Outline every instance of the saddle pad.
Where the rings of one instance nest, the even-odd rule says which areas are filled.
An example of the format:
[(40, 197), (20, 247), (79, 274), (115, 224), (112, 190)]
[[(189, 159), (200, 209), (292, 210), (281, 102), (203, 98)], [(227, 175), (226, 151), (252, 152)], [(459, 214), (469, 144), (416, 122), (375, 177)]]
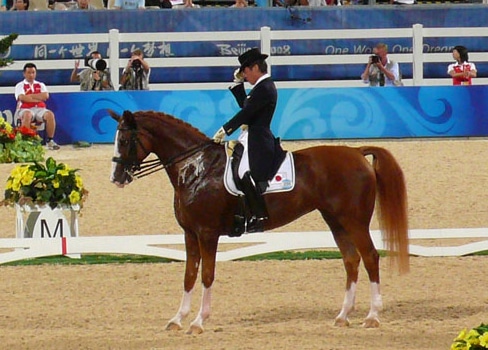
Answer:
[[(268, 182), (268, 186), (265, 193), (270, 193), (285, 192), (293, 190), (295, 183), (295, 172), (293, 156), (292, 152), (287, 152), (285, 158), (277, 172), (274, 176), (273, 179)], [(227, 152), (227, 158), (224, 176), (224, 185), (228, 192), (233, 195), (243, 195), (242, 191), (238, 190), (235, 184), (232, 173), (231, 164), (232, 157)], [(239, 174), (241, 174), (243, 164), (241, 163), (239, 170)], [(247, 161), (246, 164), (247, 168), (246, 171), (250, 169)]]

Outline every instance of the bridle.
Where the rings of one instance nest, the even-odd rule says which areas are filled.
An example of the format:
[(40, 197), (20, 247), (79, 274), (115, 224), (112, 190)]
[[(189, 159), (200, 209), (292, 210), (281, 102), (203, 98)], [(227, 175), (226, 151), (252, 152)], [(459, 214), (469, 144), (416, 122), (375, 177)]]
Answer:
[(200, 151), (205, 149), (211, 145), (214, 144), (212, 140), (208, 140), (177, 155), (170, 158), (164, 162), (158, 158), (156, 159), (139, 162), (137, 158), (137, 146), (140, 146), (146, 154), (150, 154), (146, 149), (138, 137), (138, 132), (137, 128), (132, 128), (126, 127), (118, 129), (118, 131), (129, 131), (130, 135), (129, 140), (125, 141), (123, 145), (128, 145), (128, 157), (124, 158), (114, 156), (111, 161), (120, 164), (124, 167), (124, 171), (132, 178), (141, 178), (156, 172), (167, 168), (190, 157)]

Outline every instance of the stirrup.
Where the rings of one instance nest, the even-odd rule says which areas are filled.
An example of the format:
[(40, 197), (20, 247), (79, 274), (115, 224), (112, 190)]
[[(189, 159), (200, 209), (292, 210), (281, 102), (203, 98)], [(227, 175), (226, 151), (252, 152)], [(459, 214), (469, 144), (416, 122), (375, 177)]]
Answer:
[(264, 222), (267, 218), (268, 217), (262, 218), (258, 218), (254, 216), (252, 216), (248, 221), (246, 227), (246, 231), (247, 233), (251, 233), (264, 232)]
[(240, 237), (245, 231), (245, 226), (246, 222), (245, 217), (244, 217), (240, 215), (234, 215), (234, 221), (232, 231), (233, 232), (229, 233), (229, 237)]

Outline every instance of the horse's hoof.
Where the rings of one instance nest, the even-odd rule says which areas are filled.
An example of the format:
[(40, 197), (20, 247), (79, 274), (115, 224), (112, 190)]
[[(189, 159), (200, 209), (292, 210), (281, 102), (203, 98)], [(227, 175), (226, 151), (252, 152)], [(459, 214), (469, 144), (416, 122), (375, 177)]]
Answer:
[(363, 324), (363, 327), (366, 328), (379, 328), (380, 324), (380, 323), (379, 319), (375, 318), (371, 319), (366, 319)]
[(191, 325), (189, 329), (189, 330), (185, 333), (190, 335), (195, 334), (202, 334), (203, 332), (203, 328), (199, 326), (195, 325)]
[(168, 331), (178, 331), (182, 329), (182, 327), (181, 325), (174, 322), (169, 322), (166, 327), (165, 329)]
[(341, 327), (348, 327), (350, 324), (348, 319), (336, 318), (334, 324), (334, 326)]

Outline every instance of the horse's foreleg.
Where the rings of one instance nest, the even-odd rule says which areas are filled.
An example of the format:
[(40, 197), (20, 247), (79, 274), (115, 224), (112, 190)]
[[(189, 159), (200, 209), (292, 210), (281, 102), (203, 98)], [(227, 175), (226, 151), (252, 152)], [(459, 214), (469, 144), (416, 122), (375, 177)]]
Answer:
[(346, 283), (346, 291), (341, 310), (335, 320), (334, 325), (344, 327), (350, 325), (348, 316), (354, 309), (355, 305), (356, 289), (358, 277), (358, 269), (360, 261), (360, 257), (351, 241), (348, 238), (346, 233), (342, 231), (333, 231), (334, 238), (341, 253), (343, 258), (343, 261), (347, 276)]
[(190, 334), (199, 334), (203, 332), (203, 322), (210, 316), (211, 308), (211, 290), (215, 275), (215, 269), (216, 255), (218, 243), (218, 236), (207, 239), (200, 239), (200, 246), (202, 254), (202, 282), (203, 286), (201, 306), (197, 316), (190, 326), (190, 328), (187, 333)]
[(197, 238), (193, 233), (185, 232), (186, 261), (184, 283), (184, 290), (182, 300), (179, 308), (176, 314), (168, 323), (165, 330), (182, 330), (182, 320), (189, 314), (190, 310), (192, 294), (196, 279), (198, 275), (198, 271), (201, 257), (200, 250)]

